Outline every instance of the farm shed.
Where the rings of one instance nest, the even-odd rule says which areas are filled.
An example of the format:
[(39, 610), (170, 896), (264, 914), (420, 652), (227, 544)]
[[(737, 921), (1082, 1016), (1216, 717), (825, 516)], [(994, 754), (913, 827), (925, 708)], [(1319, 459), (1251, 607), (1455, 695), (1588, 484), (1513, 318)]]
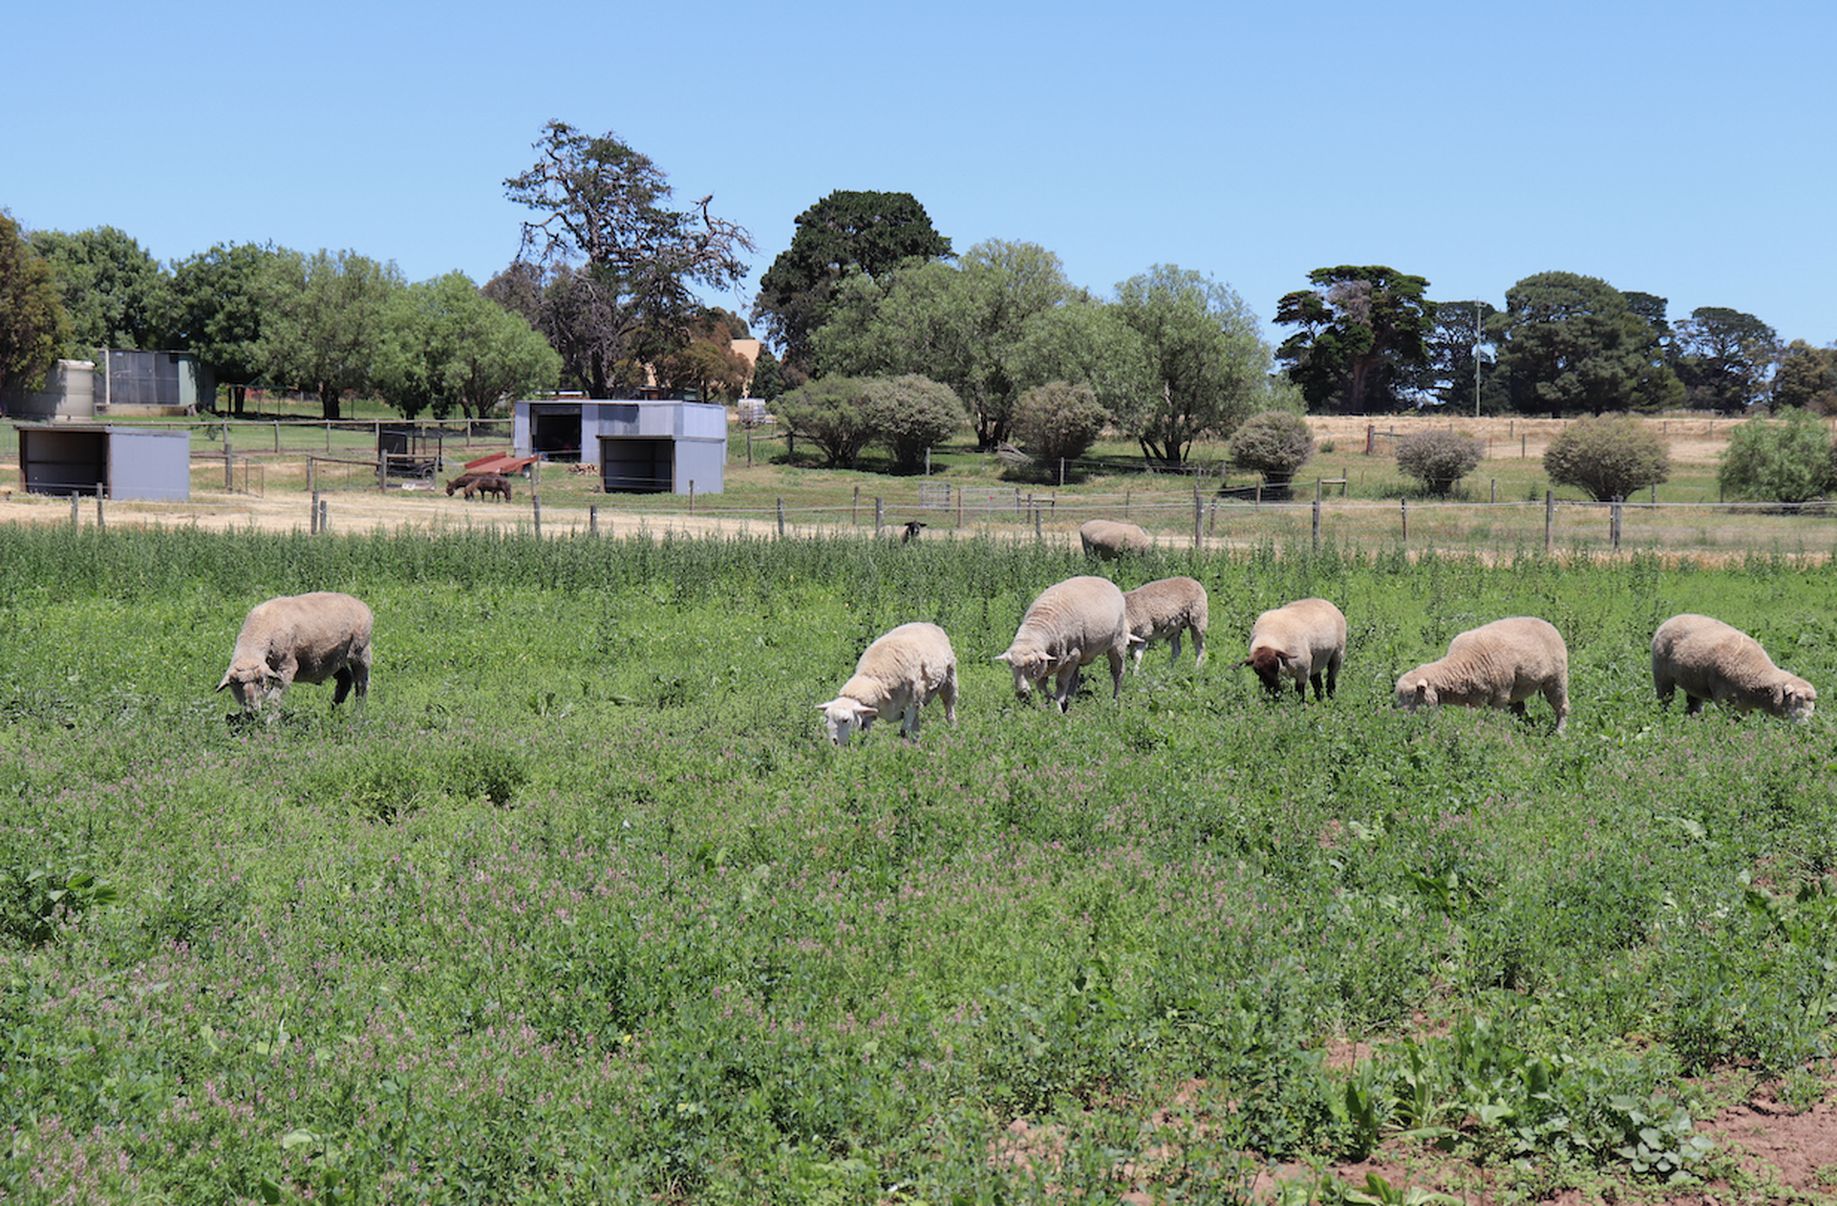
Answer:
[(27, 493), (95, 495), (100, 488), (114, 500), (181, 501), (190, 499), (190, 443), (188, 433), (86, 423), (16, 424), (21, 478)]
[(620, 400), (583, 400), (562, 402), (522, 401), (516, 402), (513, 438), (516, 453), (554, 460), (577, 460), (599, 466), (602, 488), (609, 492), (719, 493), (723, 490), (727, 440), (727, 414), (724, 405), (678, 401)]

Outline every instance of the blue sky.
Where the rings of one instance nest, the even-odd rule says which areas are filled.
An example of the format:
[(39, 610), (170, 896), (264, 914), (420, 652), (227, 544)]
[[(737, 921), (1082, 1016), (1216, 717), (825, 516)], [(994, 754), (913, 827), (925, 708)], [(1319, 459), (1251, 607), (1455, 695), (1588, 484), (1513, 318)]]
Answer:
[(419, 4), (77, 3), (12, 5), (1, 20), (10, 46), (0, 84), (0, 205), (28, 227), (72, 230), (112, 223), (167, 260), (236, 239), (354, 250), (396, 263), (411, 280), (458, 268), (482, 282), (515, 255), (520, 217), (500, 182), (534, 161), (530, 145), (548, 118), (620, 135), (663, 167), (684, 203), (712, 192), (716, 212), (746, 225), (759, 245), (752, 282), (723, 304), (746, 310), (758, 275), (790, 240), (795, 215), (835, 187), (912, 191), (959, 250), (990, 236), (1038, 242), (1060, 254), (1072, 279), (1100, 291), (1158, 261), (1199, 269), (1233, 285), (1267, 325), (1278, 298), (1319, 265), (1380, 262), (1430, 278), (1432, 297), (1492, 299), (1530, 272), (1564, 268), (1668, 297), (1673, 319), (1708, 304), (1757, 313), (1787, 338), (1837, 341), (1837, 138), (1836, 5), (1826, 3), (1558, 2), (1050, 5)]

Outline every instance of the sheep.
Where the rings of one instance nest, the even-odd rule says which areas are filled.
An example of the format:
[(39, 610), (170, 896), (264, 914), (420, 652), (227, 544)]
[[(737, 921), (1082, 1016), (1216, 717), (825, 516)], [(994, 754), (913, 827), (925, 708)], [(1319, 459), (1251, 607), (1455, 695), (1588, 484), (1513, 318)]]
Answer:
[(1080, 526), (1079, 535), (1083, 551), (1086, 556), (1094, 556), (1101, 560), (1113, 560), (1128, 554), (1145, 553), (1152, 549), (1152, 540), (1142, 528), (1133, 524), (1093, 518)]
[(1411, 710), (1445, 704), (1473, 707), (1506, 707), (1519, 717), (1525, 716), (1525, 700), (1541, 692), (1556, 712), (1555, 733), (1563, 733), (1568, 717), (1568, 658), (1565, 643), (1555, 627), (1538, 617), (1517, 617), (1502, 619), (1455, 636), (1445, 657), (1407, 672), (1396, 681), (1396, 705)]
[(216, 690), (229, 689), (245, 714), (256, 712), (269, 702), (278, 700), (293, 681), (318, 683), (335, 677), (334, 707), (354, 689), (360, 701), (366, 696), (372, 660), (371, 639), (374, 619), (370, 607), (350, 595), (333, 592), (317, 592), (301, 595), (272, 598), (251, 608), (239, 633), (230, 664)]
[(917, 739), (920, 709), (935, 697), (943, 699), (947, 721), (955, 723), (958, 691), (956, 657), (945, 631), (931, 623), (908, 623), (896, 627), (871, 643), (858, 661), (855, 672), (834, 699), (816, 706), (824, 713), (828, 737), (833, 744), (844, 747), (857, 729), (864, 734), (879, 715), (901, 714), (903, 736)]
[(1190, 577), (1175, 577), (1151, 582), (1124, 594), (1126, 617), (1135, 670), (1139, 673), (1145, 651), (1151, 643), (1165, 639), (1170, 640), (1172, 660), (1180, 656), (1182, 632), (1190, 633), (1196, 655), (1195, 666), (1203, 665), (1206, 655), (1204, 642), (1208, 624), (1208, 596), (1203, 584)]
[(919, 539), (923, 531), (928, 525), (922, 521), (912, 520), (904, 524), (901, 544), (911, 543)]
[(1009, 648), (993, 659), (1010, 665), (1018, 698), (1026, 702), (1033, 688), (1051, 675), (1057, 675), (1057, 688), (1051, 697), (1062, 713), (1068, 710), (1070, 697), (1078, 688), (1081, 667), (1107, 656), (1113, 681), (1113, 699), (1119, 696), (1130, 638), (1123, 593), (1115, 584), (1101, 577), (1078, 576), (1048, 587), (1028, 608)]
[(1652, 675), (1661, 706), (1668, 707), (1675, 690), (1681, 687), (1687, 695), (1686, 714), (1698, 715), (1707, 699), (1742, 713), (1757, 709), (1772, 715), (1805, 722), (1812, 718), (1817, 692), (1809, 682), (1776, 666), (1756, 639), (1725, 623), (1699, 614), (1678, 614), (1657, 628), (1652, 643)]
[(1253, 668), (1271, 697), (1279, 696), (1281, 678), (1285, 675), (1294, 680), (1298, 696), (1305, 701), (1308, 683), (1312, 683), (1317, 700), (1334, 696), (1347, 641), (1347, 623), (1340, 609), (1328, 600), (1312, 597), (1260, 613), (1250, 635), (1247, 659), (1239, 664)]

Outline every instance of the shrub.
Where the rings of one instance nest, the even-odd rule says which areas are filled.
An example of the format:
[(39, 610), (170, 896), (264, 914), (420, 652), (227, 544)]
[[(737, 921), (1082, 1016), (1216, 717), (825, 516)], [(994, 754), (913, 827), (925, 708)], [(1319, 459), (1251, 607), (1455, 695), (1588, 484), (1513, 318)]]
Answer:
[(809, 382), (781, 396), (773, 409), (795, 437), (812, 443), (823, 453), (825, 466), (854, 468), (862, 450), (874, 436), (873, 414), (866, 383), (856, 378), (832, 375)]
[(1543, 457), (1544, 468), (1552, 483), (1574, 486), (1588, 492), (1597, 501), (1624, 500), (1635, 491), (1667, 480), (1670, 471), (1667, 442), (1647, 425), (1629, 416), (1603, 416), (1578, 420), (1563, 431), (1550, 445)]
[(1484, 448), (1477, 440), (1448, 431), (1428, 431), (1409, 436), (1399, 443), (1395, 455), (1399, 469), (1422, 484), (1430, 492), (1437, 495), (1447, 495), (1454, 485), (1477, 466)]
[(1012, 419), (1012, 430), (1021, 446), (1037, 459), (1050, 464), (1061, 459), (1074, 459), (1083, 455), (1100, 434), (1109, 416), (1088, 385), (1051, 382), (1027, 390), (1017, 400)]
[(1726, 494), (1738, 498), (1797, 503), (1822, 496), (1832, 487), (1833, 469), (1832, 440), (1824, 422), (1807, 411), (1796, 408), (1785, 410), (1774, 420), (1750, 419), (1734, 428), (1717, 476)]
[(923, 464), (926, 451), (966, 425), (970, 417), (952, 389), (919, 374), (887, 378), (870, 378), (863, 381), (868, 400), (867, 412), (872, 441), (885, 446), (902, 469), (913, 469)]
[(1241, 425), (1231, 441), (1231, 458), (1234, 466), (1259, 471), (1269, 485), (1283, 485), (1289, 482), (1295, 473), (1313, 455), (1314, 445), (1311, 431), (1299, 415), (1285, 411), (1266, 411), (1252, 416)]

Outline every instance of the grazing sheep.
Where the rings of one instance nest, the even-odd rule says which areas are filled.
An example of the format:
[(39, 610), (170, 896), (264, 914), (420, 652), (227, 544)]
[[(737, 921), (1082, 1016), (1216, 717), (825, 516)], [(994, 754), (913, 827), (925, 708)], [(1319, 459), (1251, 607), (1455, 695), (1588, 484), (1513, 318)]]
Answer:
[(1135, 669), (1139, 673), (1145, 651), (1152, 642), (1170, 640), (1172, 661), (1180, 656), (1182, 632), (1190, 633), (1196, 655), (1195, 666), (1202, 665), (1206, 657), (1204, 640), (1208, 624), (1208, 596), (1203, 584), (1190, 577), (1174, 577), (1148, 583), (1124, 595), (1127, 622)]
[(918, 540), (922, 532), (928, 525), (921, 521), (913, 520), (905, 523), (901, 540), (902, 545)]
[(372, 610), (361, 601), (341, 592), (318, 592), (270, 599), (253, 607), (241, 628), (228, 670), (216, 690), (229, 689), (245, 713), (253, 713), (270, 701), (277, 701), (292, 682), (318, 683), (335, 677), (337, 685), (332, 704), (341, 703), (353, 688), (360, 700), (366, 696), (371, 663)]
[(816, 706), (824, 712), (828, 737), (836, 746), (845, 746), (855, 731), (866, 732), (878, 715), (901, 715), (903, 736), (917, 739), (920, 709), (934, 697), (943, 698), (948, 722), (956, 723), (957, 662), (946, 632), (932, 623), (909, 623), (897, 627), (872, 642), (860, 658), (853, 676), (844, 684), (837, 698)]
[(1008, 650), (994, 658), (1011, 666), (1017, 696), (1025, 702), (1034, 687), (1052, 675), (1057, 675), (1057, 687), (1052, 697), (1061, 712), (1068, 710), (1070, 697), (1078, 688), (1081, 667), (1107, 656), (1113, 680), (1113, 699), (1119, 695), (1130, 638), (1123, 593), (1114, 583), (1100, 577), (1078, 576), (1048, 587), (1028, 608)]
[(1654, 683), (1661, 705), (1668, 706), (1676, 688), (1682, 688), (1687, 695), (1687, 714), (1697, 715), (1707, 699), (1742, 713), (1753, 710), (1805, 722), (1813, 716), (1817, 691), (1807, 680), (1778, 668), (1756, 640), (1726, 623), (1699, 614), (1682, 614), (1665, 621), (1656, 631), (1652, 643), (1652, 670)]
[(1106, 520), (1095, 519), (1085, 522), (1078, 531), (1084, 554), (1104, 560), (1113, 560), (1129, 554), (1144, 553), (1153, 549), (1152, 541), (1143, 528), (1133, 524)]
[(1305, 700), (1307, 685), (1312, 682), (1317, 700), (1324, 697), (1333, 697), (1346, 646), (1347, 623), (1339, 608), (1325, 599), (1309, 598), (1261, 613), (1252, 628), (1247, 659), (1241, 664), (1253, 668), (1272, 698), (1279, 695), (1281, 678), (1285, 675), (1293, 679), (1299, 697)]
[(1565, 643), (1556, 628), (1538, 617), (1515, 617), (1496, 621), (1455, 636), (1445, 657), (1409, 671), (1396, 681), (1396, 705), (1410, 710), (1444, 704), (1474, 707), (1506, 707), (1519, 717), (1525, 716), (1525, 700), (1541, 692), (1555, 710), (1557, 734), (1564, 730), (1568, 715), (1568, 661)]

